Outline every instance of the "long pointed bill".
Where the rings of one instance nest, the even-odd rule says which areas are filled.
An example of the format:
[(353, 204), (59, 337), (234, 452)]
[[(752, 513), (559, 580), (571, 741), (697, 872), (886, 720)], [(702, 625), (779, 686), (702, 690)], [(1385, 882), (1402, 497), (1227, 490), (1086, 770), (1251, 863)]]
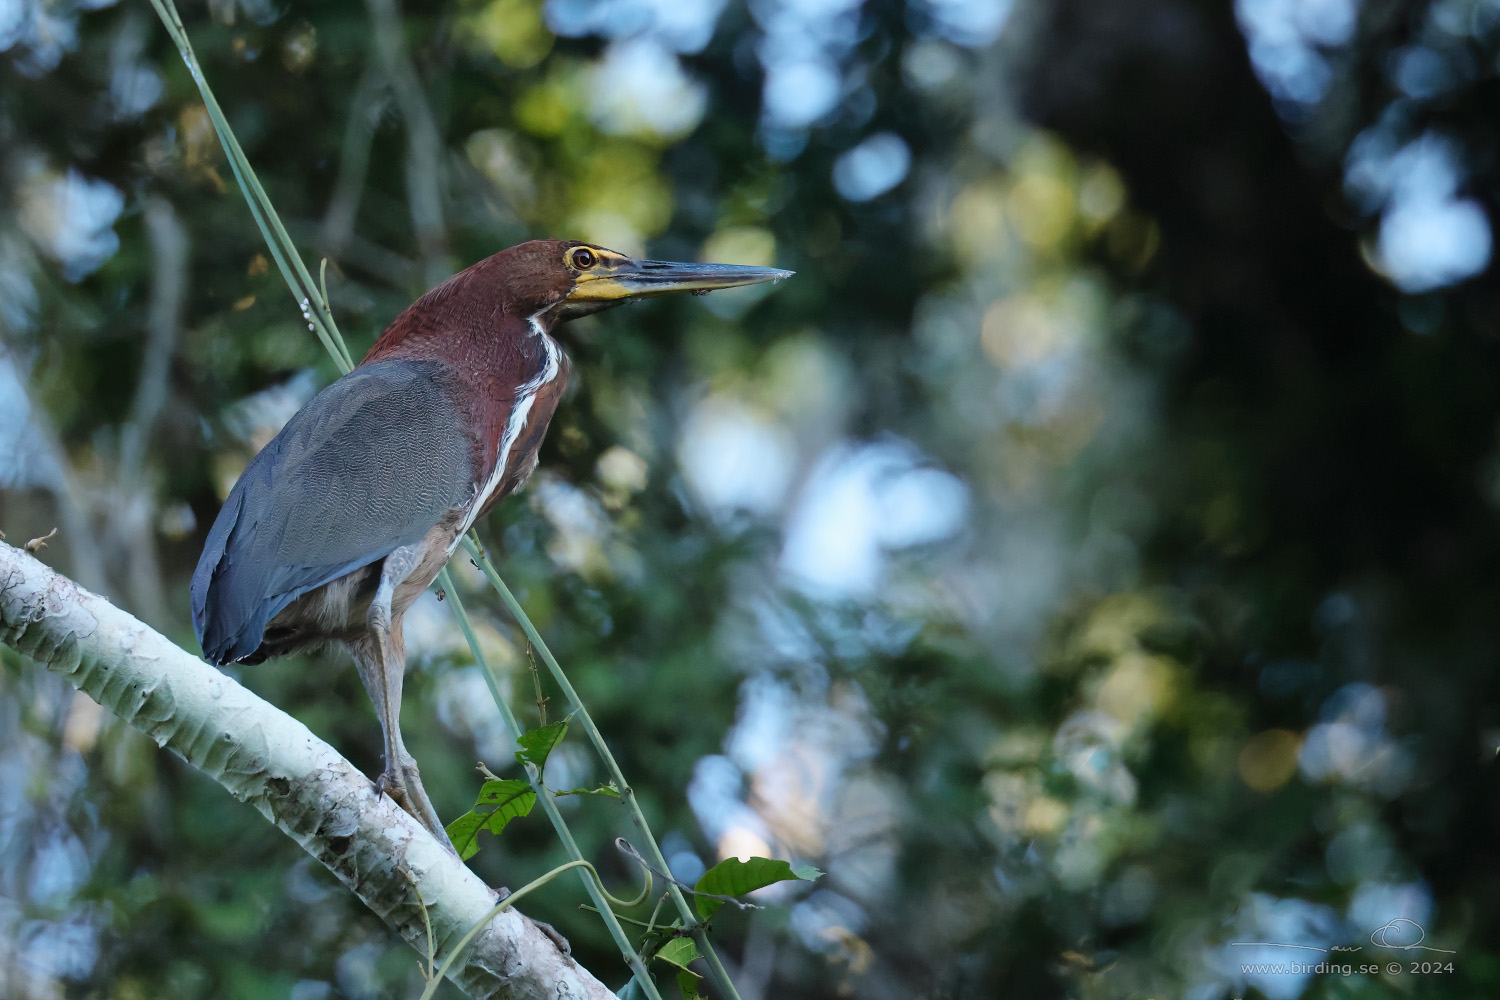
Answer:
[(709, 263), (687, 263), (627, 260), (618, 263), (604, 262), (597, 268), (579, 275), (574, 290), (568, 297), (569, 302), (617, 303), (623, 300), (644, 298), (678, 292), (701, 294), (714, 290), (780, 280), (792, 276), (794, 271), (765, 267)]

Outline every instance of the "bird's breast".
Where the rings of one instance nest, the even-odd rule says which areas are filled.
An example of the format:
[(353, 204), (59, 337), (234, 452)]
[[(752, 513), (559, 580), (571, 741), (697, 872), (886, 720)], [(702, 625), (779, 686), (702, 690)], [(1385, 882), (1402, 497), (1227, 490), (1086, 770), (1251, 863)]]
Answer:
[(486, 380), (492, 384), (481, 391), (491, 394), (490, 419), (484, 420), (474, 499), (460, 533), (467, 530), (477, 518), (494, 504), (524, 483), (536, 465), (536, 456), (567, 380), (568, 362), (557, 342), (543, 330), (536, 329), (525, 346), (533, 349), (536, 361), (499, 380)]

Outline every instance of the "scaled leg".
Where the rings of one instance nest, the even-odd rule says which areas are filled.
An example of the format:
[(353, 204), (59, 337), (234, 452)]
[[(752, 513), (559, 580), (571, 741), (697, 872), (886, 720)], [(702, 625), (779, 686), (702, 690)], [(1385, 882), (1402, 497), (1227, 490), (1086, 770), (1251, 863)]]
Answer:
[(399, 621), (393, 622), (391, 604), (396, 589), (417, 564), (416, 546), (407, 546), (396, 550), (385, 560), (378, 588), (367, 615), (368, 639), (351, 645), (362, 682), (371, 698), (382, 726), (385, 748), (385, 768), (375, 784), (429, 830), (442, 843), (452, 849), (444, 828), (422, 786), (417, 765), (404, 746), (399, 729), (399, 718), (405, 667), (404, 644)]

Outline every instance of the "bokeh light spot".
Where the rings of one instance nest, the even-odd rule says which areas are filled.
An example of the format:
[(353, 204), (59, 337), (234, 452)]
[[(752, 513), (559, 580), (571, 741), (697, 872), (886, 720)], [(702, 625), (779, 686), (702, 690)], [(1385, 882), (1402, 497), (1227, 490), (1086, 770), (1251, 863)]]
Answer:
[(1272, 729), (1256, 734), (1242, 748), (1237, 759), (1239, 775), (1246, 785), (1257, 792), (1268, 793), (1280, 788), (1296, 773), (1301, 740), (1299, 734), (1283, 729)]
[(888, 131), (871, 136), (839, 157), (833, 168), (834, 183), (841, 196), (850, 201), (858, 202), (870, 200), (889, 191), (902, 181), (910, 170), (911, 156), (909, 145), (900, 137)]
[(553, 48), (553, 37), (543, 22), (541, 9), (537, 0), (492, 0), (472, 16), (462, 20), (460, 34), (466, 40), (492, 53), (506, 66), (516, 69), (530, 68), (541, 62)]
[(1072, 189), (1058, 177), (1040, 173), (1029, 173), (1022, 176), (1011, 190), (1008, 200), (1009, 218), (1017, 234), (1030, 245), (1040, 250), (1049, 250), (1056, 247), (1066, 237), (1074, 221), (1075, 205)]

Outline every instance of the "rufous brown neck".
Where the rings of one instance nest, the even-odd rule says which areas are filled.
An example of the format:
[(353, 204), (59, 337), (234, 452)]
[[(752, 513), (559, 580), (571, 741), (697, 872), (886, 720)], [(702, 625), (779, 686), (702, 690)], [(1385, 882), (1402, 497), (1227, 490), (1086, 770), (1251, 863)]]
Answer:
[(481, 261), (436, 287), (399, 314), (362, 359), (361, 366), (380, 361), (436, 361), (449, 370), (461, 387), (454, 419), (468, 429), (475, 443), (476, 468), (488, 474), (497, 459), (498, 449), (518, 404), (544, 381), (553, 382), (548, 393), (559, 393), (566, 380), (567, 364), (550, 332), (557, 322), (555, 306), (567, 293), (567, 287), (551, 287), (528, 265), (527, 243)]

